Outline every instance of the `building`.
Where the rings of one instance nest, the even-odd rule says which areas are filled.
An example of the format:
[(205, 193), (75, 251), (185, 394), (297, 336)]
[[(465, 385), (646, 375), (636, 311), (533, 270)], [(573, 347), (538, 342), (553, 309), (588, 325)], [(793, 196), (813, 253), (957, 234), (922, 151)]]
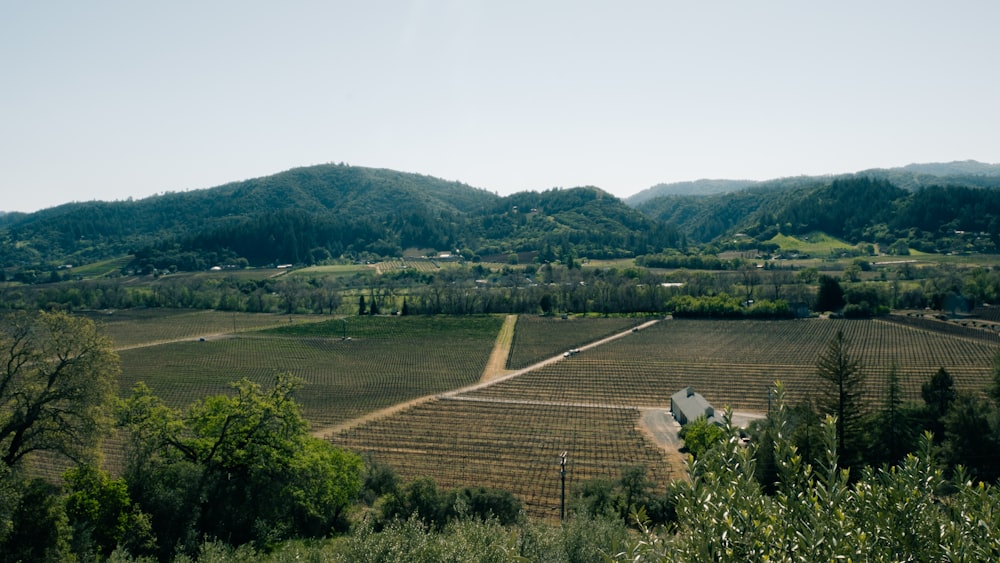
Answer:
[(721, 425), (723, 423), (722, 419), (716, 416), (714, 409), (703, 396), (696, 392), (693, 387), (689, 386), (675, 393), (671, 397), (671, 410), (674, 417), (682, 426), (700, 417), (704, 417), (708, 422)]

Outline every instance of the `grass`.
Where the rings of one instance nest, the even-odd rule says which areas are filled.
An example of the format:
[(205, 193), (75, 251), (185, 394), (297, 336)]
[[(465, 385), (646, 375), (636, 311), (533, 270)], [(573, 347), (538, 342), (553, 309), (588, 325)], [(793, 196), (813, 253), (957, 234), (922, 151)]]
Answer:
[(778, 244), (781, 251), (785, 252), (787, 251), (796, 250), (802, 253), (813, 255), (828, 255), (833, 254), (839, 251), (856, 248), (855, 246), (835, 238), (829, 236), (824, 233), (818, 232), (801, 237), (797, 237), (780, 234), (776, 235), (766, 242)]
[(133, 258), (129, 255), (100, 261), (73, 268), (71, 271), (72, 275), (87, 278), (97, 278), (118, 274), (128, 263)]

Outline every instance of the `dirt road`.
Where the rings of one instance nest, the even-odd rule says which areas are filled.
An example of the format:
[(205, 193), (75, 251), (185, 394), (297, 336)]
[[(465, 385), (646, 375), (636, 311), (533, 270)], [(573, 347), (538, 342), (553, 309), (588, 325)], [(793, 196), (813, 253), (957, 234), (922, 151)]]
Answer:
[[(509, 315), (506, 319), (499, 333), (488, 363), (478, 383), (443, 393), (424, 396), (379, 410), (368, 413), (360, 417), (337, 424), (316, 428), (311, 431), (312, 436), (324, 438), (332, 434), (355, 427), (367, 422), (379, 419), (434, 399), (455, 397), (461, 394), (480, 389), (523, 374), (564, 359), (562, 354), (552, 357), (520, 370), (507, 370), (503, 367), (509, 354), (517, 315)], [(627, 331), (619, 333), (580, 347), (581, 352), (626, 336), (655, 324), (658, 320), (652, 320)]]

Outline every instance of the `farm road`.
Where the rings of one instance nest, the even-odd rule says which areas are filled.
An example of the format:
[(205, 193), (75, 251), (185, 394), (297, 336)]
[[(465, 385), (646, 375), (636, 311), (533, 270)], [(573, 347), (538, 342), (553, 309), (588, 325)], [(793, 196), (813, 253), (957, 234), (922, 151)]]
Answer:
[[(311, 433), (314, 437), (325, 438), (334, 433), (350, 429), (370, 421), (382, 418), (423, 403), (440, 398), (455, 398), (459, 395), (484, 388), (497, 383), (510, 379), (564, 359), (562, 354), (541, 361), (533, 365), (519, 370), (509, 371), (502, 368), (508, 356), (513, 336), (513, 329), (516, 322), (516, 315), (510, 315), (506, 319), (498, 337), (486, 369), (478, 383), (448, 392), (421, 397), (394, 405), (339, 424), (314, 429)], [(659, 321), (651, 320), (627, 331), (615, 334), (580, 347), (581, 352), (629, 335), (636, 331), (648, 328)]]
[(168, 339), (155, 341), (151, 341), (128, 345), (118, 346), (114, 348), (116, 352), (163, 345), (184, 342), (189, 342), (200, 339), (209, 340), (213, 340), (230, 337), (235, 333), (230, 332), (226, 333), (220, 333), (208, 334), (201, 336), (187, 336)]

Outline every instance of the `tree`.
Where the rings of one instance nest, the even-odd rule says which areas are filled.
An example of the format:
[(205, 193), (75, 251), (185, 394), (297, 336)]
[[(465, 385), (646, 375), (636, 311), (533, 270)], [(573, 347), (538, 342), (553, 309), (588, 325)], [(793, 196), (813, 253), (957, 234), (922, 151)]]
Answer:
[(834, 339), (828, 344), (827, 348), (817, 361), (817, 375), (828, 384), (824, 392), (823, 400), (820, 406), (822, 413), (836, 416), (836, 427), (837, 449), (841, 456), (850, 460), (849, 451), (845, 446), (849, 438), (854, 438), (862, 412), (862, 397), (864, 382), (864, 376), (859, 362), (850, 356), (848, 343), (842, 331), (838, 330)]
[(833, 277), (826, 275), (820, 275), (818, 282), (819, 286), (816, 301), (815, 311), (839, 311), (845, 305), (844, 293), (838, 281)]
[(944, 419), (957, 397), (953, 378), (942, 366), (921, 388), (921, 394), (926, 406), (928, 427), (934, 434), (935, 440), (940, 443), (944, 438)]
[(954, 406), (950, 408), (941, 421), (944, 437), (942, 447), (947, 463), (952, 466), (964, 466), (976, 478), (985, 482), (995, 482), (1000, 475), (1000, 430), (997, 426), (996, 412), (991, 409), (988, 401), (979, 395), (963, 392), (956, 395), (953, 400)]
[(881, 455), (873, 455), (875, 459), (892, 464), (896, 463), (912, 450), (910, 446), (915, 441), (911, 438), (914, 434), (911, 419), (907, 410), (903, 408), (902, 390), (897, 365), (893, 362), (887, 376), (887, 387), (884, 405), (882, 411), (876, 416), (875, 435), (875, 447), (879, 448)]
[(54, 452), (73, 460), (82, 460), (95, 452), (97, 442), (110, 423), (109, 413), (114, 398), (116, 381), (120, 371), (119, 359), (109, 338), (99, 333), (93, 321), (61, 313), (42, 312), (35, 315), (16, 313), (0, 319), (0, 351), (3, 370), (0, 374), (0, 462), (9, 467), (17, 466), (29, 453), (44, 451)]
[(988, 395), (994, 402), (998, 406), (1000, 406), (1000, 348), (994, 354), (992, 364), (992, 380), (991, 385), (988, 390)]
[(126, 473), (135, 501), (153, 517), (153, 528), (164, 550), (180, 544), (188, 550), (205, 534), (236, 545), (253, 542), (261, 545), (288, 537), (324, 537), (342, 524), (348, 505), (361, 489), (361, 458), (308, 434), (308, 426), (292, 396), (299, 382), (282, 374), (268, 391), (245, 379), (233, 384), (234, 394), (208, 397), (179, 413), (165, 406), (142, 385), (121, 405), (120, 420), (131, 436)]
[(124, 479), (111, 479), (108, 474), (90, 465), (80, 465), (69, 470), (64, 476), (68, 489), (65, 501), (65, 509), (72, 532), (73, 551), (79, 555), (107, 557), (120, 545), (140, 550), (149, 550), (155, 545), (147, 516), (135, 509), (128, 494), (127, 485)]
[(749, 262), (744, 262), (740, 265), (739, 269), (745, 293), (744, 294), (744, 303), (749, 304), (751, 300), (752, 302), (754, 290), (759, 281), (759, 273), (758, 275), (756, 264)]
[(683, 439), (685, 446), (690, 454), (696, 458), (700, 457), (711, 448), (724, 442), (726, 437), (726, 432), (722, 427), (707, 420), (703, 415), (684, 425), (678, 436)]

